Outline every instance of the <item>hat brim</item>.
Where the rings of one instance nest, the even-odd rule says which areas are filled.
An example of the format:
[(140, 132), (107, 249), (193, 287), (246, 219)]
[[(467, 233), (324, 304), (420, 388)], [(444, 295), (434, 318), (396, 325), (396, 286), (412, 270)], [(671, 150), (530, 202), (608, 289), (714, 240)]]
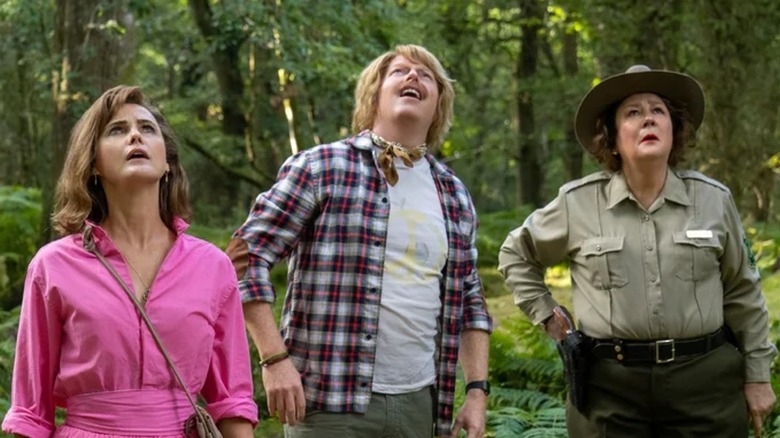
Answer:
[(584, 149), (590, 152), (593, 139), (596, 134), (596, 121), (610, 106), (632, 95), (640, 93), (653, 93), (683, 106), (690, 114), (693, 124), (696, 129), (701, 125), (704, 115), (704, 95), (700, 84), (690, 76), (676, 72), (657, 70), (643, 71), (619, 74), (608, 78), (598, 84), (589, 91), (580, 103), (575, 118), (575, 131), (578, 141)]

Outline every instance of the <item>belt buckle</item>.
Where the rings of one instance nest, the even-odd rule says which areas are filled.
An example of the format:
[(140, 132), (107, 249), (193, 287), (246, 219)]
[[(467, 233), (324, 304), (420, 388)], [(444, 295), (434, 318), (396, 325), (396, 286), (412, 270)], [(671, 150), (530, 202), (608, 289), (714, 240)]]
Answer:
[[(672, 339), (667, 339), (663, 340), (659, 340), (655, 342), (655, 364), (661, 364), (673, 362), (675, 359), (675, 341)], [(668, 358), (666, 354), (662, 354), (662, 351), (667, 350), (666, 347), (667, 346), (671, 347), (668, 350), (669, 353)]]

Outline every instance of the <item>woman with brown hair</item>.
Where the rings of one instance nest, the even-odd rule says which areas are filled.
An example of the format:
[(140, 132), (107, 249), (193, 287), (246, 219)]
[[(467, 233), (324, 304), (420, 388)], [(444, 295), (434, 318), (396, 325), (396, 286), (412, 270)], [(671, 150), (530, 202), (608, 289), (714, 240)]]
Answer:
[(553, 202), (531, 214), (521, 226), (509, 234), (499, 254), (500, 269), (521, 310), (559, 342), (565, 337), (561, 319), (552, 316), (557, 305), (544, 283), (545, 268), (569, 259), (573, 289), (572, 302), (590, 364), (590, 373), (583, 383), (586, 395), (583, 405), (575, 394), (577, 408), (567, 405), (567, 421), (570, 437), (746, 437), (749, 417), (757, 436), (776, 399), (769, 381), (770, 365), (777, 352), (768, 338), (768, 317), (756, 267), (729, 189), (696, 171), (678, 169), (685, 147), (689, 145), (704, 116), (704, 95), (699, 83), (688, 75), (637, 65), (596, 85), (583, 99), (576, 115), (575, 128), (579, 141), (606, 169), (563, 186)]
[[(54, 226), (64, 237), (41, 248), (31, 262), (25, 284), (14, 369), (11, 407), (3, 422), (3, 431), (29, 437), (184, 436), (184, 422), (194, 413), (187, 394), (200, 394), (207, 403), (207, 410), (225, 436), (251, 436), (258, 410), (253, 400), (251, 369), (235, 274), (229, 259), (215, 246), (185, 234), (190, 214), (187, 177), (179, 162), (177, 142), (168, 123), (137, 87), (119, 86), (107, 91), (86, 111), (73, 130), (64, 167), (57, 186)], [(55, 407), (66, 408), (66, 422), (58, 427), (53, 420)], [(165, 355), (171, 359), (187, 391), (169, 369)], [(157, 333), (167, 353), (163, 353), (154, 340)], [(146, 313), (155, 330), (147, 326), (142, 315)]]

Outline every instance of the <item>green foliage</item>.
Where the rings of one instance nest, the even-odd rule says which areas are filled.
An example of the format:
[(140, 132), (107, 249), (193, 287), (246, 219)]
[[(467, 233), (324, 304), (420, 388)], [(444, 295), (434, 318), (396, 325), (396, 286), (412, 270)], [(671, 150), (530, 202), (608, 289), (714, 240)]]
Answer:
[(2, 0), (0, 4), (0, 113), (4, 115), (0, 121), (0, 130), (3, 134), (0, 138), (0, 185), (36, 186), (40, 184), (43, 165), (49, 157), (45, 148), (50, 145), (49, 122), (53, 106), (51, 73), (57, 70), (56, 60), (51, 50), (55, 3), (49, 0)]
[(521, 389), (506, 387), (499, 387), (491, 392), (491, 398), (490, 402), (491, 406), (511, 406), (523, 409), (529, 411), (538, 411), (553, 408), (563, 407), (564, 404), (560, 397), (552, 396), (540, 391)]
[(8, 309), (17, 305), (21, 302), (21, 294), (27, 266), (35, 253), (41, 212), (41, 197), (39, 189), (4, 186), (0, 186), (0, 308)]
[[(764, 430), (762, 436), (767, 437), (780, 438), (780, 406), (776, 405), (765, 422)], [(780, 394), (780, 365), (780, 357), (777, 357), (772, 365), (770, 374), (771, 384), (775, 394)], [(776, 348), (780, 349), (780, 319), (771, 318), (772, 315), (770, 313), (770, 332), (769, 337), (774, 343)]]
[[(340, 138), (349, 132), (354, 86), (359, 72), (371, 59), (398, 43), (422, 43), (438, 56), (455, 81), (455, 118), (447, 141), (437, 153), (468, 186), (480, 212), (479, 267), (488, 297), (507, 293), (495, 268), (498, 251), (508, 232), (520, 225), (532, 207), (516, 208), (520, 162), (520, 95), (533, 100), (533, 129), (543, 178), (535, 182), (546, 200), (572, 175), (566, 164), (577, 145), (568, 135), (577, 103), (592, 84), (635, 63), (686, 71), (703, 84), (708, 112), (687, 165), (728, 183), (744, 216), (767, 222), (746, 227), (759, 267), (772, 319), (777, 320), (780, 296), (780, 231), (777, 222), (780, 121), (776, 104), (780, 97), (780, 58), (774, 55), (780, 47), (780, 3), (771, 0), (706, 2), (667, 1), (638, 3), (625, 0), (548, 0), (538, 34), (538, 47), (523, 52), (523, 3), (507, 1), (415, 0), (343, 2), (338, 0), (210, 1), (212, 35), (200, 33), (187, 0), (128, 0), (125, 21), (95, 21), (108, 8), (103, 1), (95, 14), (57, 15), (58, 11), (79, 11), (75, 0), (0, 0), (0, 102), (0, 166), (0, 185), (45, 186), (58, 140), (67, 136), (51, 115), (63, 106), (85, 106), (85, 87), (76, 85), (97, 66), (75, 58), (63, 65), (61, 41), (55, 41), (59, 24), (78, 34), (79, 23), (91, 30), (87, 51), (102, 50), (97, 38), (102, 31), (124, 35), (120, 58), (108, 52), (97, 68), (111, 70), (114, 63), (127, 65), (118, 81), (142, 85), (170, 119), (180, 139), (182, 162), (189, 174), (196, 221), (190, 231), (224, 248), (233, 230), (240, 224), (257, 192), (269, 185), (282, 161), (297, 149)], [(504, 388), (561, 397), (562, 389), (554, 351), (536, 329), (506, 323), (495, 334), (494, 368)], [(0, 190), (0, 308), (17, 303), (25, 268), (33, 253), (40, 215), (40, 195), (26, 188)], [(548, 433), (532, 419), (542, 415), (511, 411), (517, 399), (491, 411), (492, 433), (516, 436)], [(215, 53), (234, 48), (238, 65), (232, 72), (243, 87), (235, 100), (215, 72), (224, 65)], [(221, 125), (230, 109), (248, 124), (243, 135), (225, 134)], [(567, 288), (565, 266), (548, 271), (547, 283)], [(522, 55), (539, 57), (535, 73), (521, 75)], [(281, 264), (271, 273), (280, 293), (284, 290), (285, 269)], [(597, 167), (587, 157), (579, 169), (585, 174)], [(573, 36), (576, 44), (567, 53), (565, 36)], [(93, 95), (98, 84), (89, 84), (87, 92)]]
[(533, 325), (525, 318), (516, 314), (501, 321), (491, 337), (489, 373), (494, 389), (491, 394), (487, 415), (487, 437), (566, 437), (565, 414), (563, 398), (565, 394), (562, 377), (562, 369), (555, 346), (543, 332)]
[(530, 206), (523, 206), (523, 207), (511, 210), (484, 214), (479, 215), (479, 226), (476, 243), (479, 255), (478, 262), (478, 266), (483, 267), (496, 267), (498, 264), (498, 254), (501, 246), (504, 242), (509, 232), (523, 224), (525, 219), (534, 209)]
[(18, 326), (20, 308), (18, 307), (10, 311), (6, 311), (0, 310), (0, 418), (3, 418), (10, 407), (10, 393), (13, 367), (15, 343)]
[(483, 294), (487, 297), (493, 297), (503, 295), (509, 293), (505, 285), (504, 279), (495, 267), (491, 266), (492, 267), (486, 267), (478, 268), (479, 275), (483, 286)]
[(225, 250), (235, 228), (218, 228), (192, 223), (188, 229), (187, 232), (194, 236), (210, 242), (212, 243), (221, 249)]
[(508, 293), (503, 278), (497, 270), (499, 250), (510, 232), (521, 225), (525, 219), (534, 209), (530, 206), (524, 206), (513, 210), (492, 212), (479, 215), (479, 228), (477, 234), (476, 242), (478, 253), (478, 264), (480, 277), (482, 281), (484, 293), (487, 298)]
[[(780, 260), (780, 224), (774, 223), (770, 224), (762, 223), (757, 223), (745, 228), (745, 230), (752, 247), (756, 260), (756, 264), (760, 271), (765, 274), (775, 271), (780, 267), (777, 260)], [(774, 266), (778, 263), (778, 267)]]
[[(191, 176), (197, 223), (221, 227), (236, 225), (237, 212), (245, 213), (254, 196), (271, 182), (279, 165), (294, 150), (339, 138), (349, 132), (354, 86), (359, 72), (371, 59), (398, 43), (422, 43), (435, 53), (453, 78), (456, 91), (454, 125), (438, 154), (468, 186), (480, 211), (489, 212), (516, 207), (520, 164), (518, 100), (522, 94), (533, 100), (533, 126), (543, 178), (536, 182), (544, 200), (551, 199), (559, 185), (573, 177), (567, 161), (578, 146), (568, 135), (577, 102), (594, 82), (637, 62), (686, 71), (704, 83), (709, 111), (689, 167), (699, 168), (728, 183), (745, 212), (762, 220), (774, 220), (772, 209), (780, 201), (776, 188), (778, 122), (775, 103), (780, 97), (777, 56), (779, 6), (770, 0), (757, 0), (748, 4), (727, 0), (716, 9), (703, 2), (650, 2), (640, 5), (625, 1), (548, 0), (539, 30), (536, 71), (530, 75), (520, 75), (522, 27), (528, 24), (521, 3), (506, 1), (411, 0), (346, 2), (337, 0), (241, 1), (210, 1), (212, 34), (202, 35), (187, 0), (129, 0), (124, 20), (84, 22), (91, 30), (123, 35), (124, 41), (119, 62), (106, 54), (106, 63), (127, 64), (117, 81), (143, 86), (172, 121), (181, 141), (182, 161)], [(74, 62), (67, 77), (62, 77), (61, 51), (53, 37), (58, 23), (57, 4), (49, 0), (5, 0), (0, 7), (0, 112), (10, 115), (0, 121), (0, 184), (42, 185), (46, 175), (38, 175), (52, 157), (52, 136), (61, 136), (52, 120), (52, 84), (67, 87), (91, 72), (78, 71), (89, 65)], [(224, 50), (235, 51), (236, 66), (231, 72), (242, 89), (228, 90), (216, 73), (224, 62), (214, 54)], [(247, 126), (246, 135), (225, 134), (220, 126), (229, 110), (242, 114)], [(84, 89), (68, 89), (61, 99), (84, 106)], [(596, 168), (588, 158), (579, 168), (584, 174)], [(483, 254), (494, 254), (495, 242), (485, 242)], [(576, 41), (572, 51), (566, 52), (567, 35)], [(202, 151), (190, 146), (193, 140), (202, 146)], [(102, 50), (90, 44), (88, 50)]]
[(517, 408), (508, 406), (494, 411), (489, 411), (487, 417), (487, 425), (488, 431), (485, 437), (494, 438), (564, 438), (568, 436), (565, 421), (565, 410), (561, 407), (543, 409), (535, 412), (530, 412)]
[(762, 288), (767, 301), (767, 305), (771, 319), (780, 319), (780, 271), (773, 273), (762, 278)]
[[(543, 332), (533, 325), (510, 303), (512, 314), (498, 320), (496, 329), (491, 337), (489, 373), (494, 390), (488, 404), (486, 437), (547, 437), (551, 438), (566, 437), (564, 404), (565, 390), (561, 365), (555, 346)], [(10, 384), (19, 311), (18, 307), (10, 312), (0, 312), (0, 416), (6, 412), (10, 404)], [(260, 410), (261, 421), (254, 436), (282, 437), (282, 428), (277, 420), (269, 417), (262, 381), (262, 370), (257, 364), (258, 355), (255, 347), (251, 346), (255, 392), (254, 396)], [(771, 321), (770, 338), (780, 345), (780, 305), (775, 296), (780, 289), (780, 273), (766, 274), (763, 281), (769, 305)], [(232, 232), (233, 228), (216, 228), (192, 225), (191, 232), (224, 248)], [(494, 234), (506, 233), (501, 229), (516, 221), (521, 222), (524, 215), (516, 211), (483, 215)], [(286, 282), (286, 267), (281, 263), (272, 272), (272, 279), (280, 295), (273, 307), (278, 319), (281, 310)], [(752, 240), (764, 242), (762, 249), (779, 240), (776, 227), (759, 225), (747, 228), (749, 235), (762, 237)], [(780, 408), (776, 408), (765, 425), (764, 437), (780, 437)], [(20, 189), (4, 191), (6, 199), (12, 191), (25, 201), (17, 204), (29, 207), (29, 197), (39, 196)], [(774, 363), (772, 375), (772, 384), (776, 392), (780, 393), (779, 363)], [(460, 376), (456, 392), (456, 406), (463, 404), (463, 382)], [(567, 277), (567, 270), (563, 267), (555, 268), (555, 277)], [(495, 272), (495, 267), (482, 267), (480, 272)], [(490, 302), (503, 301), (512, 297), (503, 296)], [(62, 420), (64, 413), (59, 410), (58, 419)]]
[(536, 327), (525, 317), (516, 314), (503, 320), (500, 327), (491, 335), (490, 354), (490, 374), (496, 381), (498, 386), (505, 386), (509, 388), (540, 390), (546, 393), (559, 395), (563, 394), (564, 386), (561, 365), (556, 348), (543, 331)]

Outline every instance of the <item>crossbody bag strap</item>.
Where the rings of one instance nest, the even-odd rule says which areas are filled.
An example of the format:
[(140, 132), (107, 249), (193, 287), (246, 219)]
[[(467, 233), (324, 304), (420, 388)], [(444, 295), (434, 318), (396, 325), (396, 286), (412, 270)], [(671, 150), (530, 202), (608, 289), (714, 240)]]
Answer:
[(84, 249), (94, 254), (101, 262), (117, 281), (133, 303), (139, 312), (141, 317), (147, 326), (155, 342), (166, 361), (169, 368), (180, 386), (186, 395), (197, 415), (202, 415), (195, 402), (192, 396), (186, 387), (174, 363), (144, 308), (135, 295), (97, 248), (95, 244), (91, 226), (87, 225), (82, 233)]

